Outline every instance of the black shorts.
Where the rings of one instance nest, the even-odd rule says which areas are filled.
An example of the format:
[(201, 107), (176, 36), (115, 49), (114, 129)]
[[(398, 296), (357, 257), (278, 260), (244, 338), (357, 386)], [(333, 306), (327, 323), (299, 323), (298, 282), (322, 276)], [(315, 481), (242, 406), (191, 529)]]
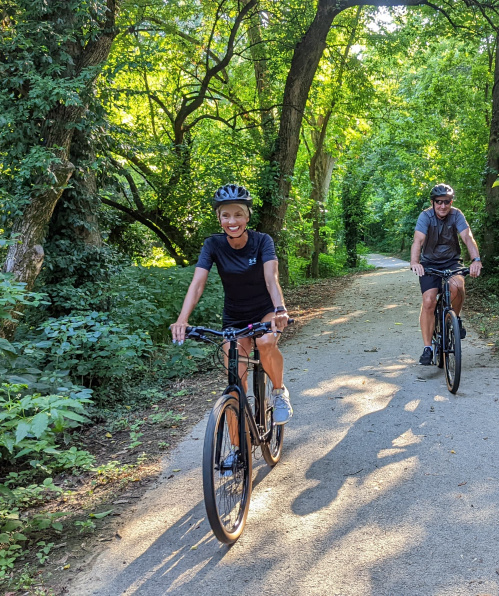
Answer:
[(246, 327), (251, 324), (261, 322), (264, 317), (268, 314), (274, 312), (274, 308), (272, 304), (271, 304), (263, 310), (255, 311), (250, 313), (246, 313), (243, 318), (235, 316), (228, 316), (224, 309), (223, 316), (222, 329), (225, 329), (229, 327), (233, 327), (239, 329)]
[[(422, 294), (431, 289), (441, 290), (442, 284), (442, 280), (439, 276), (426, 274), (420, 278), (419, 276), (419, 281), (421, 289)], [(424, 269), (427, 267), (443, 271), (449, 269), (451, 270), (461, 266), (462, 262), (457, 260), (453, 262), (444, 266), (437, 264), (427, 263), (423, 264)]]

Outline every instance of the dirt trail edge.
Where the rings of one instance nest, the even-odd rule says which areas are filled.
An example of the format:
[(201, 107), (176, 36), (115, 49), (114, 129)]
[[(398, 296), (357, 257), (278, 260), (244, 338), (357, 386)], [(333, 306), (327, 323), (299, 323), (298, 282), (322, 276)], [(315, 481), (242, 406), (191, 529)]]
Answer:
[(201, 459), (206, 417), (165, 462), (160, 482), (140, 500), (133, 518), (125, 524), (107, 550), (96, 557), (92, 567), (79, 574), (68, 587), (70, 596), (165, 595), (232, 595), (236, 594), (354, 596), (468, 596), (499, 595), (499, 442), (498, 362), (490, 355), (489, 348), (471, 329), (463, 343), (463, 375), (458, 395), (448, 393), (442, 369), (417, 365), (421, 344), (418, 322), (420, 298), (418, 281), (405, 262), (373, 255), (373, 262), (384, 267), (355, 279), (322, 314), (302, 329), (284, 346), (287, 382), (296, 414), (286, 428), (283, 459), (271, 472), (261, 459), (254, 467), (254, 488), (246, 529), (232, 549), (219, 544), (209, 529), (202, 498)]

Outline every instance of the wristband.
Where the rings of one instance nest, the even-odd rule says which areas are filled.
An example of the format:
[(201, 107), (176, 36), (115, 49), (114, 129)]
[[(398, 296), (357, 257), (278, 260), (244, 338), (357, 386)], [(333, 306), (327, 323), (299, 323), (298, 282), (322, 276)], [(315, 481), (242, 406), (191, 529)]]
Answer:
[(480, 257), (476, 257), (472, 259), (472, 262), (481, 262), (481, 258)]
[(287, 312), (287, 309), (283, 306), (277, 306), (274, 311), (276, 314), (279, 313), (283, 312)]

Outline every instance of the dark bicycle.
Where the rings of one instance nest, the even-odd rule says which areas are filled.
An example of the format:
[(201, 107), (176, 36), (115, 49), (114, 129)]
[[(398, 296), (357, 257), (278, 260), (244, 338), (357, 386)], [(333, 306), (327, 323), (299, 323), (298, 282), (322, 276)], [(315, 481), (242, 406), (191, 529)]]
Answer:
[(461, 332), (458, 318), (451, 304), (451, 293), (449, 281), (454, 275), (461, 275), (465, 276), (469, 274), (469, 268), (462, 267), (452, 270), (439, 270), (431, 268), (425, 268), (425, 274), (440, 276), (442, 280), (442, 287), (437, 297), (437, 303), (435, 309), (435, 328), (432, 339), (433, 361), (439, 368), (444, 368), (448, 390), (455, 395), (460, 384), (461, 374)]
[(243, 329), (231, 328), (221, 331), (200, 327), (187, 327), (186, 338), (209, 343), (217, 343), (209, 335), (222, 338), (224, 343), (229, 341), (228, 362), (228, 384), (211, 411), (206, 430), (203, 453), (203, 481), (204, 497), (208, 520), (215, 535), (222, 543), (233, 544), (243, 532), (248, 512), (252, 487), (252, 450), (259, 446), (266, 463), (273, 468), (281, 456), (284, 433), (284, 426), (274, 424), (271, 398), (272, 384), (261, 364), (256, 341), (253, 342), (253, 357), (247, 357), (248, 369), (252, 370), (254, 402), (250, 404), (239, 376), (239, 358), (238, 339), (249, 336), (254, 340), (272, 331), (270, 322), (252, 324)]

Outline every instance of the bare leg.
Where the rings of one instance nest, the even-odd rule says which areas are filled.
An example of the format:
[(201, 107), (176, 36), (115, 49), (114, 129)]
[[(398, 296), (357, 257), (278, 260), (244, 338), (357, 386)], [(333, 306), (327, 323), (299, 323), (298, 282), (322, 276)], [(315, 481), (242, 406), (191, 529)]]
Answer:
[(432, 288), (423, 293), (422, 300), (423, 298), (420, 316), (420, 324), (424, 346), (431, 346), (431, 344), (435, 323), (434, 314), (436, 303), (436, 298), (438, 293), (438, 289)]
[[(279, 334), (275, 337), (271, 332), (257, 339), (257, 346), (260, 353), (260, 357), (262, 365), (269, 377), (272, 383), (274, 389), (279, 389), (284, 387), (283, 378), (283, 371), (284, 363), (282, 354), (278, 347)], [(273, 313), (268, 313), (262, 320), (262, 322), (270, 321), (274, 315)]]
[(464, 277), (460, 275), (456, 275), (450, 279), (451, 296), (451, 300), (452, 306), (457, 316), (459, 316), (464, 302), (465, 294), (465, 284)]

